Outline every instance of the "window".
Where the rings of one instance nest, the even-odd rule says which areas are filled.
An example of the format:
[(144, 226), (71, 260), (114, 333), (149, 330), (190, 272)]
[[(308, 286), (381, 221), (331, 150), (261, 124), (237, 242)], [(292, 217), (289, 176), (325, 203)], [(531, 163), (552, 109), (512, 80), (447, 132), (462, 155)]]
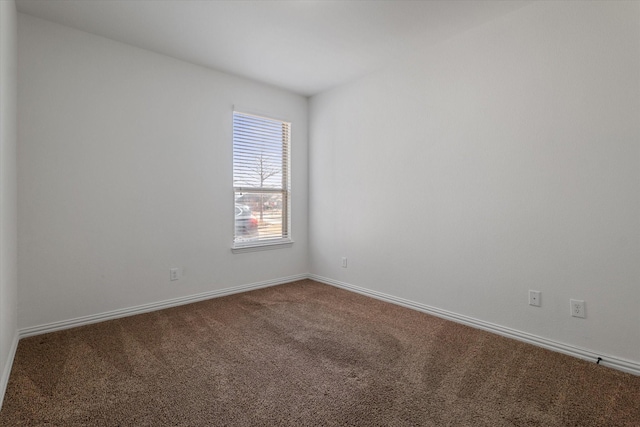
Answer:
[(251, 248), (291, 243), (290, 236), (290, 158), (289, 154), (290, 138), (290, 123), (243, 113), (233, 112), (233, 177), (235, 212), (235, 226), (233, 248)]

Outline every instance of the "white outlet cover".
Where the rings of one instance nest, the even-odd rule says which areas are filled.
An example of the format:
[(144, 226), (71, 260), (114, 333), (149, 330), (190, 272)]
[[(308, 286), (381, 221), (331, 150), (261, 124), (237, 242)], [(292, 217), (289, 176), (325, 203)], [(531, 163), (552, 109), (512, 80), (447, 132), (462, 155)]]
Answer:
[(541, 291), (529, 290), (529, 305), (539, 307), (541, 306)]
[(585, 318), (585, 301), (583, 300), (577, 300), (571, 299), (570, 302), (571, 316), (579, 318)]

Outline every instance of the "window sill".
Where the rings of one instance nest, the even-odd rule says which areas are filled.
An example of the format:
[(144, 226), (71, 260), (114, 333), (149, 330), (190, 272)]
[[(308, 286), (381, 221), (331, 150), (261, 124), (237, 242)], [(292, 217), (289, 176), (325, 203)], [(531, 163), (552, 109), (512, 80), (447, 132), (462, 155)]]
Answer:
[(283, 239), (281, 240), (272, 241), (264, 242), (255, 242), (239, 244), (232, 246), (231, 251), (235, 254), (240, 253), (260, 251), (277, 249), (288, 248), (292, 247), (294, 242), (289, 239)]

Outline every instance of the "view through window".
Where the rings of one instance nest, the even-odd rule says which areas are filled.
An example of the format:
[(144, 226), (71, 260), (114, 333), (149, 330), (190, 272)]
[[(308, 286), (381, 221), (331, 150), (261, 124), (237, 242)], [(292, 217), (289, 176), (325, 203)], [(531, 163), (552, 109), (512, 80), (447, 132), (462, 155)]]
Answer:
[(289, 241), (290, 204), (289, 185), (289, 165), (290, 123), (244, 113), (234, 112), (233, 117), (233, 176), (235, 211), (234, 247), (255, 246)]

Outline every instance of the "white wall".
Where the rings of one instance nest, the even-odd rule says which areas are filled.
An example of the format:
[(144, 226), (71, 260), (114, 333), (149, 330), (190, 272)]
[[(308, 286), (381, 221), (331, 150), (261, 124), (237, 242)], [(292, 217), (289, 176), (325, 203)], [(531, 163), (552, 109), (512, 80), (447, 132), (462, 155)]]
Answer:
[(9, 1), (0, 1), (0, 406), (4, 396), (4, 392), (12, 363), (14, 347), (17, 342), (17, 276), (16, 173), (16, 123), (17, 81), (16, 73), (17, 65), (17, 15), (14, 0)]
[[(20, 139), (18, 158), (19, 265), (19, 328), (25, 328), (210, 291), (308, 273), (307, 212), (307, 98), (278, 89), (190, 64), (21, 14), (18, 24), (18, 124)], [(239, 105), (292, 121), (292, 235), (295, 242), (292, 248), (237, 254), (230, 253), (233, 229), (232, 152), (232, 105)], [(170, 267), (185, 267), (186, 275), (176, 282), (169, 282)]]
[[(411, 61), (393, 66), (358, 81), (310, 98), (310, 210), (311, 272), (325, 278), (381, 292), (559, 342), (638, 363), (640, 353), (640, 2), (540, 2), (416, 54)], [(569, 298), (585, 299), (587, 319), (572, 318), (569, 314)], [(542, 290), (542, 308), (527, 306), (528, 289)], [(348, 269), (340, 268), (341, 256), (348, 256)]]

